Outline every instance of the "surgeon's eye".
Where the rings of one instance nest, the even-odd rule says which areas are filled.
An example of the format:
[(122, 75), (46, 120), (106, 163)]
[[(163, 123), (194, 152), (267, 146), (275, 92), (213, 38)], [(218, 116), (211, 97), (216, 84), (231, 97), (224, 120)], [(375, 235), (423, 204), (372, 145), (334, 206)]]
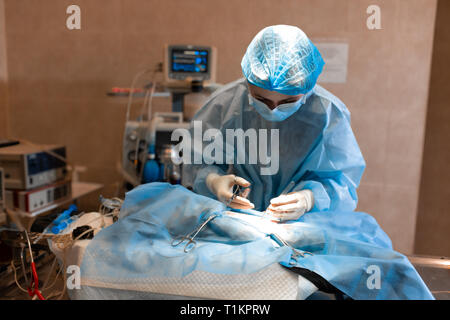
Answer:
[(264, 103), (269, 106), (272, 106), (273, 104), (274, 103), (270, 100), (266, 99), (262, 97), (256, 97), (256, 99)]
[(301, 97), (297, 98), (293, 98), (284, 100), (279, 102), (279, 104), (282, 104), (293, 103), (298, 101), (302, 98)]

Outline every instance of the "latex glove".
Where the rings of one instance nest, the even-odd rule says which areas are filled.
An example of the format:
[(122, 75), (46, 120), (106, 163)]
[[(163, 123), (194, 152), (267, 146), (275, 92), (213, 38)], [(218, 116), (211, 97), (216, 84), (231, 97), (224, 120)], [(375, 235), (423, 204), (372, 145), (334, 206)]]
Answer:
[(308, 190), (302, 190), (300, 191), (291, 193), (274, 198), (270, 202), (270, 204), (266, 211), (274, 217), (279, 219), (282, 221), (291, 220), (295, 220), (305, 213), (312, 209), (314, 203), (314, 199), (312, 191)]
[(250, 183), (244, 179), (231, 174), (222, 176), (216, 173), (212, 173), (207, 176), (206, 180), (206, 184), (209, 190), (214, 194), (215, 194), (218, 200), (228, 205), (229, 207), (237, 209), (254, 209), (254, 204), (247, 199), (243, 197), (239, 196), (235, 197), (230, 203), (233, 194), (232, 190), (234, 185), (239, 185), (243, 187), (249, 187)]

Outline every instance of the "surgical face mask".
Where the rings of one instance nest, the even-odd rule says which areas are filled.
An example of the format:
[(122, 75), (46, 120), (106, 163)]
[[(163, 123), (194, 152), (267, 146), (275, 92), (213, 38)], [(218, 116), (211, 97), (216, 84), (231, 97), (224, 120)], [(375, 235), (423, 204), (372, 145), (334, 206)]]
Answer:
[(256, 99), (249, 93), (249, 104), (254, 107), (261, 116), (268, 121), (278, 122), (283, 121), (289, 117), (293, 114), (305, 103), (307, 95), (303, 95), (299, 100), (291, 103), (287, 103), (278, 105), (275, 109), (271, 110), (266, 104)]

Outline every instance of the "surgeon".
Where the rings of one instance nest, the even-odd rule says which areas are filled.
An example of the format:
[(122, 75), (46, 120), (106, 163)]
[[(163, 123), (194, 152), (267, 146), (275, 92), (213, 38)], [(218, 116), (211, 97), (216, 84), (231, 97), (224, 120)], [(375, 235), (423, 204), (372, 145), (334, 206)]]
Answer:
[[(215, 198), (236, 209), (253, 209), (266, 212), (282, 221), (296, 220), (306, 212), (334, 210), (355, 210), (357, 203), (357, 188), (366, 165), (351, 128), (349, 111), (339, 99), (316, 83), (325, 63), (319, 51), (302, 30), (295, 26), (275, 25), (263, 29), (252, 40), (242, 60), (241, 65), (244, 77), (223, 87), (212, 95), (204, 106), (198, 111), (193, 120), (202, 124), (202, 130), (218, 129), (223, 139), (229, 129), (255, 130), (261, 132), (276, 132), (280, 143), (267, 138), (269, 161), (279, 161), (278, 171), (262, 175), (262, 168), (267, 167), (267, 159), (253, 163), (238, 161), (243, 153), (248, 160), (255, 155), (255, 144), (244, 143), (236, 145), (232, 154), (233, 161), (211, 161), (187, 167), (186, 171), (191, 175), (194, 191), (206, 196)], [(233, 195), (232, 189), (235, 185), (252, 188), (248, 198)], [(215, 153), (222, 152), (224, 158), (230, 159), (230, 153), (224, 144), (222, 150), (215, 149)], [(206, 141), (196, 141), (205, 147)], [(256, 145), (261, 148), (261, 141)], [(220, 158), (216, 153), (214, 159)]]

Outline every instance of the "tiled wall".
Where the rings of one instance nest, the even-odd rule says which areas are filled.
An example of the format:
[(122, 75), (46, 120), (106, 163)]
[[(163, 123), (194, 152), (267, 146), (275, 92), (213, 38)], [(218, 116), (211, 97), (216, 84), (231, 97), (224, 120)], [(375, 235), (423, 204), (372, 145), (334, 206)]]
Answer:
[[(120, 176), (115, 168), (120, 156), (126, 100), (107, 97), (104, 93), (113, 86), (129, 86), (134, 74), (162, 59), (163, 43), (194, 43), (217, 46), (218, 50), (218, 81), (224, 83), (241, 77), (240, 60), (253, 36), (266, 25), (289, 24), (300, 26), (314, 41), (338, 40), (350, 43), (348, 78), (347, 84), (324, 85), (345, 102), (352, 113), (352, 125), (367, 162), (367, 169), (359, 191), (360, 201), (359, 209), (373, 214), (392, 239), (396, 249), (409, 254), (413, 249), (427, 98), (436, 1), (432, 0), (279, 0), (226, 0), (153, 1), (147, 0), (43, 0), (37, 1), (5, 0), (6, 12), (10, 105), (10, 130), (13, 135), (42, 143), (63, 143), (67, 145), (72, 163), (89, 167), (82, 179), (106, 183), (105, 196), (113, 194)], [(65, 25), (66, 7), (74, 2), (82, 8), (82, 31), (68, 31)], [(381, 8), (382, 30), (367, 30), (367, 6), (377, 3)], [(171, 104), (160, 99), (155, 101), (160, 111)], [(97, 204), (95, 197), (91, 197), (88, 203)]]
[(427, 115), (425, 147), (424, 148), (422, 177), (417, 221), (415, 251), (424, 254), (450, 256), (450, 216), (449, 212), (450, 204), (450, 172), (449, 168), (450, 162), (450, 102), (449, 98), (450, 82), (450, 1), (440, 0), (438, 6), (431, 74), (429, 103)]

